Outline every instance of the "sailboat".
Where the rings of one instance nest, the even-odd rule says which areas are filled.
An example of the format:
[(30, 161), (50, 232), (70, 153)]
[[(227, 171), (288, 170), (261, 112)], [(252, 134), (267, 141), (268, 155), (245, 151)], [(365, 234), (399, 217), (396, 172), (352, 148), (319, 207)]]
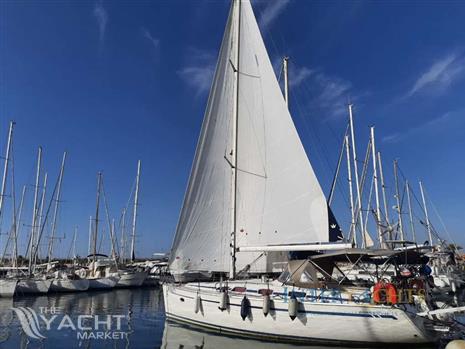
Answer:
[[(54, 243), (56, 238), (55, 236), (57, 228), (57, 223), (59, 207), (61, 200), (61, 192), (67, 155), (67, 152), (64, 152), (63, 155), (58, 179), (57, 188), (51, 230), (51, 235), (49, 241), (47, 255), (47, 268), (48, 274), (52, 276), (49, 292), (67, 292), (84, 291), (88, 289), (89, 285), (89, 281), (76, 274), (74, 268), (64, 268), (58, 265), (54, 265), (53, 259)], [(75, 243), (76, 231), (73, 237), (73, 243)]]
[[(358, 258), (375, 263), (384, 254), (351, 248), (352, 243), (330, 243), (326, 199), (301, 142), (279, 87), (249, 0), (234, 0), (231, 6), (193, 164), (170, 255), (170, 270), (176, 282), (163, 285), (166, 318), (225, 333), (288, 342), (309, 343), (345, 343), (367, 345), (373, 343), (426, 343), (434, 340), (434, 334), (426, 325), (424, 302), (399, 306), (372, 301), (370, 287), (343, 286), (344, 279), (333, 283), (328, 269), (336, 269), (335, 261), (347, 258)], [(309, 259), (288, 261), (287, 254), (294, 251), (305, 251), (311, 254)], [(274, 277), (282, 272), (281, 279)]]
[[(141, 287), (148, 274), (145, 270), (139, 270), (133, 267), (126, 267), (118, 270), (118, 274), (120, 278), (115, 287), (121, 288), (132, 287)], [(131, 262), (134, 263), (135, 261), (135, 242), (136, 230), (137, 214), (139, 191), (140, 176), (141, 166), (141, 162), (139, 159), (137, 166), (137, 170), (135, 191), (134, 195), (133, 218), (132, 226), (131, 243)], [(124, 253), (124, 250), (121, 251)]]
[[(8, 140), (5, 160), (4, 171), (3, 175), (1, 191), (0, 196), (0, 215), (1, 217), (3, 206), (5, 189), (8, 170), (8, 165), (10, 157), (13, 129), (15, 124), (12, 120), (9, 127)], [(0, 278), (0, 297), (12, 297), (15, 293), (17, 286), (18, 281), (14, 278), (9, 277), (5, 278)], [(16, 232), (16, 221), (14, 221), (13, 227), (12, 231)], [(17, 259), (13, 257), (13, 262), (16, 267)], [(15, 208), (13, 208), (14, 215), (13, 216), (15, 219)]]
[(99, 215), (100, 197), (102, 182), (102, 173), (98, 172), (98, 178), (97, 191), (95, 220), (93, 238), (93, 253), (87, 257), (89, 260), (87, 280), (89, 281), (89, 289), (111, 289), (115, 287), (120, 278), (114, 271), (115, 260), (108, 258), (108, 256), (97, 253), (98, 224), (99, 220)]

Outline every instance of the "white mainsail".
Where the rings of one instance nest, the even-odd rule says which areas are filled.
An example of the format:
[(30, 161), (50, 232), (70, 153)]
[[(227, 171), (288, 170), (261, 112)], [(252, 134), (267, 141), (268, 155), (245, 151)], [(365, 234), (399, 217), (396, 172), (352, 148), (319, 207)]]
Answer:
[[(328, 211), (324, 195), (308, 159), (282, 95), (249, 1), (238, 0), (233, 2), (224, 36), (196, 153), (171, 253), (170, 269), (175, 273), (186, 271), (204, 271), (229, 272), (231, 234), (235, 234), (237, 247), (328, 242)], [(237, 270), (259, 257), (257, 253), (237, 253)], [(265, 260), (252, 267), (254, 271), (267, 271), (269, 267)], [(235, 66), (237, 50), (239, 46), (239, 62)], [(235, 72), (238, 65), (240, 74), (237, 79)], [(237, 101), (237, 124), (234, 116)], [(234, 163), (237, 171), (237, 182), (234, 175)], [(235, 95), (237, 86), (239, 90), (237, 100)]]

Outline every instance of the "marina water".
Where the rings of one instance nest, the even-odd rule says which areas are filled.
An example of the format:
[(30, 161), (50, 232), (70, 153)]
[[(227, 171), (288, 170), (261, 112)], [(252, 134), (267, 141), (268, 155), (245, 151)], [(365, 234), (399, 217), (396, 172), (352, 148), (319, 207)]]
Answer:
[[(245, 348), (261, 349), (308, 348), (314, 349), (319, 348), (314, 346), (303, 347), (286, 344), (270, 343), (215, 334), (165, 321), (162, 289), (143, 288), (141, 289), (122, 289), (109, 291), (62, 294), (54, 294), (43, 296), (22, 297), (17, 299), (0, 299), (0, 348), (139, 348), (185, 348), (222, 349)], [(27, 315), (21, 320), (21, 315)], [(31, 338), (35, 335), (40, 338)]]

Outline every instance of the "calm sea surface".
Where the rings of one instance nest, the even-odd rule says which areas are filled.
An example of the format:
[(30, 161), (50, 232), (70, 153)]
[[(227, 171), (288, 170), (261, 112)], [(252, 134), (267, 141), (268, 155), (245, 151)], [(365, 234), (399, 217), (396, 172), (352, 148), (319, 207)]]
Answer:
[(309, 348), (314, 349), (319, 348), (314, 346), (303, 347), (226, 337), (208, 333), (165, 322), (162, 293), (159, 289), (138, 289), (128, 290), (120, 290), (53, 295), (15, 299), (0, 299), (0, 348), (133, 348), (220, 349), (247, 348), (260, 349)]

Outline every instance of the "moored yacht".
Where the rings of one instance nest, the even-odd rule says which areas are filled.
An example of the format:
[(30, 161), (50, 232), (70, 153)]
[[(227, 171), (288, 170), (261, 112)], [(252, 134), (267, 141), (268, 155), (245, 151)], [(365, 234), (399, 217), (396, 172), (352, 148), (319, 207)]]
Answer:
[[(409, 286), (422, 289), (424, 275), (419, 274), (418, 279), (404, 277), (397, 269), (392, 278), (387, 278), (375, 268), (371, 283), (356, 285), (343, 275), (337, 279), (333, 274), (340, 260), (357, 264), (360, 259), (379, 267), (379, 260), (390, 259), (404, 251), (374, 253), (366, 250), (354, 251), (352, 243), (336, 242), (330, 234), (329, 211), (326, 199), (301, 142), (282, 94), (262, 38), (249, 0), (233, 0), (231, 7), (192, 168), (170, 255), (170, 270), (177, 283), (163, 284), (166, 318), (231, 334), (289, 342), (370, 345), (374, 343), (419, 344), (435, 341), (434, 323), (429, 322), (435, 313), (420, 291), (402, 303), (395, 294)], [(289, 260), (288, 252), (307, 252), (307, 259)]]
[(44, 277), (40, 278), (36, 277), (26, 278), (19, 278), (16, 289), (17, 294), (21, 295), (28, 294), (46, 294), (48, 293), (52, 283), (52, 279), (48, 279)]
[(14, 279), (6, 278), (2, 278), (4, 279), (0, 279), (0, 297), (12, 297), (15, 293), (17, 286), (18, 280)]
[(116, 287), (120, 288), (129, 287), (141, 287), (148, 274), (146, 271), (144, 271), (133, 269), (121, 269), (123, 270), (118, 270), (118, 273), (119, 279), (116, 285)]
[(50, 288), (50, 292), (72, 292), (87, 291), (89, 287), (89, 281), (85, 277), (87, 272), (83, 269), (79, 270), (67, 269), (60, 269), (53, 272), (53, 280)]
[(120, 279), (120, 277), (115, 270), (114, 261), (110, 259), (105, 255), (93, 255), (88, 257), (93, 260), (89, 263), (86, 280), (87, 279), (89, 283), (89, 289), (111, 289), (115, 287)]

